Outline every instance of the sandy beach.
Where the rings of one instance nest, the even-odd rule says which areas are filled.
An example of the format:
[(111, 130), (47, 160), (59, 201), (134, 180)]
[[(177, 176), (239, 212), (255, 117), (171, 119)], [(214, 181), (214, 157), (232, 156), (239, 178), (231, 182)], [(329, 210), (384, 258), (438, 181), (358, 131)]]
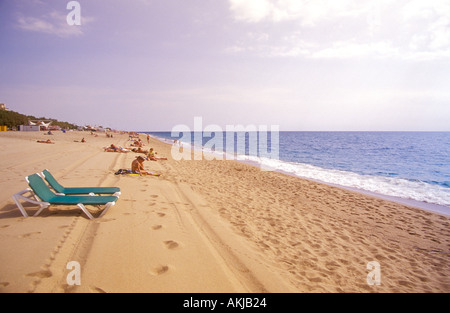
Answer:
[[(176, 161), (171, 158), (171, 145), (152, 139), (148, 145), (144, 135), (140, 135), (146, 149), (153, 147), (164, 160), (144, 162), (146, 169), (161, 173), (161, 176), (115, 175), (116, 170), (130, 167), (137, 154), (133, 152), (123, 153), (105, 152), (103, 148), (112, 144), (129, 148), (129, 134), (114, 133), (114, 138), (75, 131), (66, 133), (56, 132), (52, 136), (39, 132), (0, 132), (0, 175), (0, 293), (53, 292), (148, 292), (227, 293), (382, 292), (450, 292), (450, 217), (355, 192), (275, 172), (262, 171), (257, 167), (235, 161)], [(75, 206), (52, 206), (37, 217), (23, 217), (12, 199), (12, 195), (28, 187), (23, 177), (47, 169), (65, 186), (118, 186), (122, 193), (118, 201), (102, 218), (90, 220)], [(79, 262), (81, 271), (81, 284), (69, 285), (66, 279), (71, 270), (66, 265), (72, 261)], [(368, 269), (368, 262), (379, 263), (379, 284), (369, 285), (367, 278), (372, 269)], [(55, 144), (43, 144), (36, 141), (51, 139)], [(30, 213), (37, 207), (26, 206)]]

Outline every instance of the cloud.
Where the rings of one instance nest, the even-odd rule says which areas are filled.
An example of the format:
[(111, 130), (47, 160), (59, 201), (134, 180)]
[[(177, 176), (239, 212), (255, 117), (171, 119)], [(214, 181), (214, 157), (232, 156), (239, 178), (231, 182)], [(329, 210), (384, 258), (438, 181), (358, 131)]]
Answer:
[[(258, 42), (249, 37), (229, 49), (229, 53), (253, 52), (261, 56), (274, 57), (346, 58), (398, 58), (412, 60), (425, 60), (450, 58), (450, 3), (446, 0), (338, 0), (334, 1), (324, 0), (229, 0), (230, 10), (235, 20), (239, 22), (253, 25), (270, 23), (274, 32), (268, 35), (272, 40), (264, 43)], [(276, 29), (284, 29), (276, 34)]]
[(398, 50), (387, 42), (361, 43), (357, 43), (349, 42), (342, 41), (344, 42), (334, 42), (330, 47), (319, 50), (314, 52), (310, 54), (311, 57), (316, 58), (328, 59), (333, 58), (343, 59), (347, 58), (370, 57), (398, 57), (400, 54)]
[(44, 14), (38, 17), (32, 16), (24, 16), (23, 14), (19, 14), (16, 21), (16, 26), (20, 29), (27, 31), (50, 34), (65, 38), (66, 37), (79, 36), (83, 34), (84, 26), (92, 22), (94, 18), (82, 16), (82, 26), (73, 25), (73, 26), (67, 24), (67, 14), (54, 10), (49, 13)]
[(328, 18), (353, 16), (358, 15), (368, 10), (368, 1), (362, 1), (342, 0), (338, 1), (320, 0), (309, 1), (301, 0), (230, 0), (230, 8), (237, 20), (249, 22), (260, 22), (266, 20), (276, 22), (291, 20), (301, 20), (303, 25), (312, 26)]
[(236, 19), (248, 22), (259, 22), (264, 19), (268, 17), (268, 16), (272, 10), (269, 1), (265, 0), (230, 0), (230, 8)]
[(415, 51), (421, 51), (423, 52), (449, 50), (450, 48), (450, 3), (437, 1), (424, 2), (420, 1), (411, 1), (402, 10), (402, 22), (411, 29), (412, 33), (410, 43), (410, 48)]

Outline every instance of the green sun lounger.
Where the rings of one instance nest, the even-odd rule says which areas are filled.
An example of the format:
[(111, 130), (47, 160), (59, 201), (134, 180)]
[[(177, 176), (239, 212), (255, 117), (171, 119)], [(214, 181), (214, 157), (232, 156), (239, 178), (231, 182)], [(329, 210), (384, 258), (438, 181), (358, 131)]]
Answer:
[(68, 195), (79, 195), (88, 194), (93, 195), (100, 194), (120, 196), (121, 192), (119, 187), (64, 187), (60, 184), (46, 168), (42, 173), (42, 175), (52, 188), (58, 193)]
[[(37, 216), (46, 208), (52, 205), (77, 205), (90, 219), (94, 219), (91, 213), (86, 209), (86, 205), (98, 206), (103, 205), (105, 206), (98, 218), (102, 217), (111, 206), (115, 204), (118, 199), (118, 196), (92, 196), (86, 195), (82, 196), (70, 195), (59, 195), (50, 190), (50, 189), (39, 174), (35, 174), (25, 177), (30, 187), (12, 196), (21, 213), (28, 218), (28, 214), (22, 205), (19, 200), (23, 200), (40, 206), (40, 209), (33, 216)], [(23, 196), (28, 193), (30, 196)]]

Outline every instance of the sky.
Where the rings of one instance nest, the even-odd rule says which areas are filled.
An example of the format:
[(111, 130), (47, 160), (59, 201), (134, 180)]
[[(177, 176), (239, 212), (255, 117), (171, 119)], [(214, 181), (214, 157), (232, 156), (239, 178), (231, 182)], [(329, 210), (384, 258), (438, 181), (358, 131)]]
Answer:
[(216, 125), (224, 129), (229, 125), (277, 125), (280, 130), (319, 131), (450, 131), (450, 0), (142, 0), (78, 0), (79, 10), (66, 0), (0, 0), (0, 102), (15, 112), (66, 121), (80, 125), (97, 125), (122, 130), (147, 131), (169, 131), (181, 124), (194, 128), (194, 117), (201, 117), (203, 125)]

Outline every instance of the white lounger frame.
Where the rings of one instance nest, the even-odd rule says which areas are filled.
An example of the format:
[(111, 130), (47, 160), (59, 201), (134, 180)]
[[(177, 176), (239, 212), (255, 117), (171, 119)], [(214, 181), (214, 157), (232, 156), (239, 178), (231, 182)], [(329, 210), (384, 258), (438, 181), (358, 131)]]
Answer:
[[(24, 217), (28, 217), (29, 215), (28, 214), (22, 205), (19, 200), (23, 200), (27, 202), (35, 204), (40, 206), (40, 209), (32, 216), (37, 216), (46, 208), (50, 206), (50, 203), (46, 202), (40, 201), (34, 193), (31, 188), (26, 188), (28, 189), (23, 190), (20, 192), (13, 195), (12, 197), (16, 204), (19, 209)], [(31, 193), (30, 194), (34, 199), (34, 200), (29, 197), (23, 195), (27, 193)]]

